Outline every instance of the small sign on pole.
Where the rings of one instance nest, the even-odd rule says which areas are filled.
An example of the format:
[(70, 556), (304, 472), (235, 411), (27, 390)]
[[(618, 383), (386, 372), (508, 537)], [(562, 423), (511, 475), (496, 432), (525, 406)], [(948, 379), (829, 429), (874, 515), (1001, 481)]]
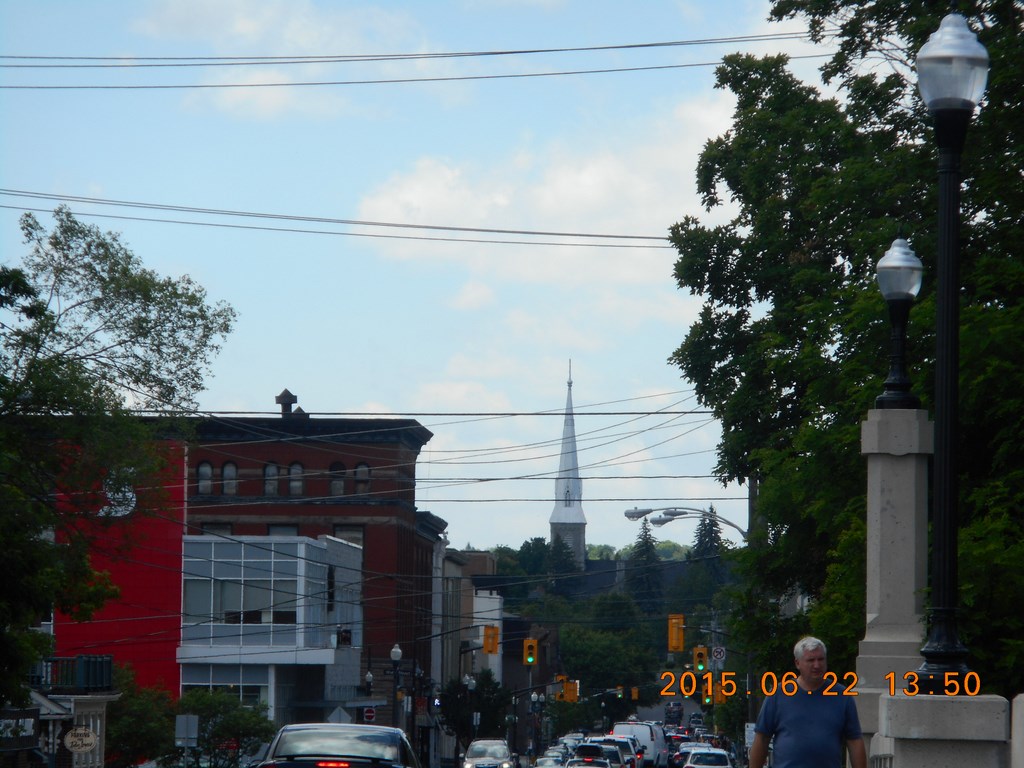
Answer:
[(175, 719), (175, 747), (196, 747), (198, 743), (199, 718), (198, 715), (186, 714), (184, 715), (177, 715)]
[(366, 706), (368, 707), (364, 707), (363, 714), (363, 721), (367, 723), (375, 722), (375, 707), (371, 706)]

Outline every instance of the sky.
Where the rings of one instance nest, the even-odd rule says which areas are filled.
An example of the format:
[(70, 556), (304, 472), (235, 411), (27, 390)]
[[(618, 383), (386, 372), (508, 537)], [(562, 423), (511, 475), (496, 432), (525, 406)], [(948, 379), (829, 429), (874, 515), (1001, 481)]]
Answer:
[[(668, 228), (688, 215), (712, 226), (729, 220), (731, 210), (704, 211), (696, 191), (695, 168), (702, 145), (729, 130), (734, 104), (729, 94), (714, 88), (714, 66), (726, 53), (790, 53), (797, 73), (811, 80), (828, 50), (797, 37), (799, 22), (769, 23), (763, 0), (332, 0), (0, 0), (0, 261), (13, 265), (24, 253), (17, 218), (29, 209), (49, 228), (51, 210), (64, 201), (81, 220), (118, 233), (147, 267), (169, 277), (188, 275), (239, 312), (198, 401), (200, 413), (279, 413), (274, 397), (287, 387), (309, 414), (415, 417), (434, 434), (418, 460), (417, 505), (445, 519), (452, 546), (486, 548), (548, 536), (570, 367), (588, 543), (624, 547), (635, 540), (639, 525), (623, 517), (628, 507), (709, 507), (741, 528), (747, 528), (746, 487), (713, 478), (719, 428), (669, 357), (683, 340), (702, 303), (675, 284)], [(657, 539), (692, 544), (697, 521), (679, 520), (653, 531)], [(723, 536), (737, 544), (741, 534), (724, 525)]]

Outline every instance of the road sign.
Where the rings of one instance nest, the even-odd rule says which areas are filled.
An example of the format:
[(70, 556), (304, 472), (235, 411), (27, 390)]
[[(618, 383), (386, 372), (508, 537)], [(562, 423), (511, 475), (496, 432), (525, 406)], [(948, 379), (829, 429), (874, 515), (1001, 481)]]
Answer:
[(719, 646), (715, 646), (712, 650), (712, 658), (716, 661), (723, 661), (726, 656), (726, 651), (725, 647)]
[(73, 728), (65, 734), (63, 741), (66, 748), (73, 753), (84, 753), (92, 751), (97, 745), (98, 741), (98, 737), (92, 730), (85, 726), (78, 726)]
[(375, 720), (375, 707), (369, 706), (364, 708), (363, 713), (363, 721), (367, 723), (374, 722)]

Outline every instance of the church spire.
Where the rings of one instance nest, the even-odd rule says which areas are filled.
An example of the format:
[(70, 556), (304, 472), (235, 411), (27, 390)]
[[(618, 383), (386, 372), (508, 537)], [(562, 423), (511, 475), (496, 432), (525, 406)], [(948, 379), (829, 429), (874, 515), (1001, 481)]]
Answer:
[(582, 568), (585, 558), (585, 533), (586, 519), (582, 506), (582, 482), (580, 477), (576, 441), (572, 396), (572, 377), (570, 360), (566, 403), (558, 474), (556, 478), (554, 505), (549, 521), (552, 541), (559, 535), (572, 550), (578, 565)]

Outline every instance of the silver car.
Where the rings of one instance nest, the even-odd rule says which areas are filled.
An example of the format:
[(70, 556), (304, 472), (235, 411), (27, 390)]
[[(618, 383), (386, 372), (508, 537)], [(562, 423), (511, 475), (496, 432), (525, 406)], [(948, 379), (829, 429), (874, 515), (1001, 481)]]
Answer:
[(504, 740), (496, 739), (479, 739), (471, 742), (463, 758), (462, 768), (518, 768), (510, 749)]

